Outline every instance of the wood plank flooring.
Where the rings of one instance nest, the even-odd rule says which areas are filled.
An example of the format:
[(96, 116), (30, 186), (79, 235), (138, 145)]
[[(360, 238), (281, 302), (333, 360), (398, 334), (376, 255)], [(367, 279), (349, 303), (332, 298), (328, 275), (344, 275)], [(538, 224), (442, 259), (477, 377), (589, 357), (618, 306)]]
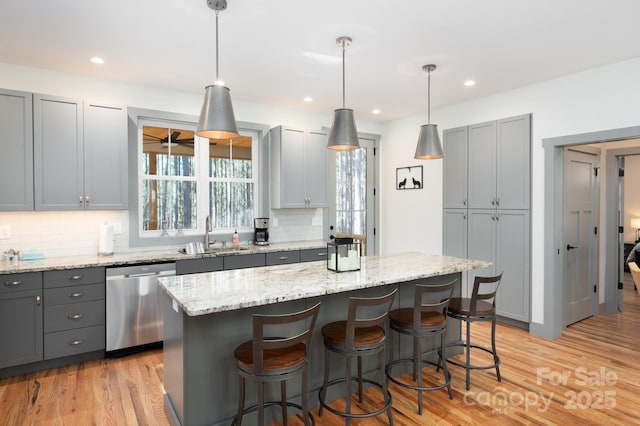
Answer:
[[(470, 392), (465, 390), (463, 369), (452, 367), (454, 398), (450, 401), (445, 390), (424, 393), (424, 415), (418, 417), (416, 405), (417, 393), (391, 384), (395, 425), (467, 425), (486, 424), (509, 425), (531, 424), (542, 425), (623, 425), (640, 424), (640, 410), (637, 400), (640, 393), (640, 297), (634, 289), (630, 276), (625, 282), (625, 311), (617, 314), (603, 314), (572, 325), (565, 330), (561, 338), (554, 340), (541, 339), (516, 328), (498, 324), (497, 343), (501, 360), (502, 383), (497, 381), (493, 370), (472, 372)], [(161, 350), (154, 350), (132, 356), (88, 362), (0, 380), (0, 425), (168, 425), (163, 409), (162, 385), (163, 367)], [(484, 324), (473, 324), (472, 340), (486, 346), (489, 341), (489, 328)], [(325, 411), (321, 418), (314, 409), (317, 425), (342, 425), (345, 421)], [(354, 420), (353, 425), (387, 425), (386, 415), (374, 419)], [(366, 392), (363, 406), (380, 403), (380, 398), (374, 388)], [(299, 416), (291, 416), (289, 424), (302, 425)], [(432, 368), (425, 368), (426, 377), (434, 377)], [(343, 399), (332, 403), (337, 407), (345, 407)]]

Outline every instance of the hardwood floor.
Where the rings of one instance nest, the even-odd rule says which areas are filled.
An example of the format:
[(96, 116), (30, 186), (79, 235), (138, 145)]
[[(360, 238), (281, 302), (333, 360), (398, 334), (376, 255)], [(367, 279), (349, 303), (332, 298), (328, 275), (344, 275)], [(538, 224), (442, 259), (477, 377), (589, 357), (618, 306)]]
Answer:
[[(516, 328), (498, 324), (497, 343), (501, 360), (502, 383), (497, 381), (493, 370), (472, 372), (470, 392), (465, 390), (463, 369), (452, 367), (454, 398), (450, 401), (445, 390), (425, 393), (423, 416), (417, 416), (415, 392), (391, 384), (395, 425), (464, 425), (487, 424), (509, 425), (526, 424), (555, 425), (579, 424), (584, 425), (621, 425), (640, 424), (640, 410), (637, 403), (640, 387), (640, 296), (634, 291), (630, 276), (625, 282), (625, 311), (617, 314), (603, 314), (572, 325), (565, 330), (561, 338), (554, 340), (541, 339)], [(168, 425), (163, 409), (162, 384), (163, 367), (161, 349), (127, 357), (89, 362), (0, 380), (0, 425)], [(484, 324), (473, 324), (472, 340), (484, 345), (489, 343), (489, 328)], [(345, 421), (325, 411), (321, 418), (314, 409), (317, 425), (342, 425)], [(353, 420), (352, 425), (387, 425), (385, 414), (373, 419)], [(379, 402), (378, 392), (366, 392), (364, 406)], [(288, 424), (302, 425), (301, 420), (295, 415)], [(334, 401), (335, 406), (344, 406), (344, 400)], [(426, 367), (425, 374), (429, 377), (434, 370)]]

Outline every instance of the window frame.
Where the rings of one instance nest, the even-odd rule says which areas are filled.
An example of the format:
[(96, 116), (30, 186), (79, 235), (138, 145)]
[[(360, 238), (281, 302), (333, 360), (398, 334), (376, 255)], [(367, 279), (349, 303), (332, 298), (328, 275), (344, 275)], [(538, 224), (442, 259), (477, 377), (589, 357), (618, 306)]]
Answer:
[[(177, 230), (171, 230), (169, 235), (163, 235), (161, 230), (147, 231), (142, 235), (142, 219), (141, 214), (142, 202), (140, 198), (142, 181), (139, 172), (142, 165), (142, 125), (157, 125), (195, 130), (199, 116), (184, 114), (135, 108), (128, 108), (129, 122), (128, 137), (129, 167), (129, 247), (146, 247), (176, 245), (197, 241), (204, 236), (204, 227), (205, 219), (210, 210), (208, 195), (210, 178), (208, 162), (209, 160), (208, 145), (196, 142), (197, 157), (196, 171), (197, 193), (198, 201), (207, 199), (206, 203), (198, 202), (196, 207), (197, 215), (197, 228), (189, 230), (182, 230), (182, 235), (176, 235)], [(252, 137), (252, 169), (254, 185), (254, 217), (268, 216), (268, 143), (266, 139), (270, 126), (257, 123), (237, 122), (239, 133)], [(215, 229), (210, 233), (215, 240), (217, 235), (221, 239), (229, 239), (235, 229)], [(241, 239), (253, 239), (253, 227), (237, 229)]]

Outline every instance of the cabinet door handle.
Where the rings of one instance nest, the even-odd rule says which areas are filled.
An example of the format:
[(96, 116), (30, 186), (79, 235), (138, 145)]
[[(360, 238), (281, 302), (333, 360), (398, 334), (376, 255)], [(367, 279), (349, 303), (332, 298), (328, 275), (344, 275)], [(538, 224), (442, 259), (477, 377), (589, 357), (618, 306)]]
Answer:
[(288, 256), (281, 256), (280, 255), (279, 260), (287, 260), (288, 258)]
[(574, 249), (576, 249), (579, 247), (577, 246), (573, 246), (569, 244), (568, 243), (566, 247), (567, 251)]
[(72, 320), (76, 320), (81, 319), (85, 316), (82, 314), (76, 314), (74, 315), (70, 315), (69, 314), (68, 319)]
[(85, 199), (86, 206), (89, 206), (90, 204), (90, 197), (88, 196), (86, 196)]
[(464, 206), (468, 205), (467, 204), (467, 198), (464, 198), (463, 203)]
[(327, 252), (320, 252), (317, 255), (322, 257), (326, 257), (327, 256)]
[(82, 208), (84, 201), (84, 200), (82, 196), (80, 196), (79, 199), (79, 204)]
[(68, 297), (73, 298), (78, 298), (83, 296), (83, 293), (81, 292), (78, 292), (74, 293), (68, 294)]
[(36, 296), (36, 305), (40, 305), (41, 303), (41, 298), (40, 296)]
[(68, 280), (73, 281), (81, 280), (84, 277), (81, 275), (71, 275), (73, 276), (68, 276)]
[(5, 285), (11, 287), (16, 287), (22, 284), (24, 282), (20, 281), (11, 281), (7, 282), (4, 282)]
[(68, 342), (69, 345), (72, 346), (76, 346), (80, 345), (84, 343), (84, 341), (83, 339), (80, 339), (76, 340)]
[(496, 199), (496, 206), (499, 206), (500, 204), (500, 199), (498, 196)]

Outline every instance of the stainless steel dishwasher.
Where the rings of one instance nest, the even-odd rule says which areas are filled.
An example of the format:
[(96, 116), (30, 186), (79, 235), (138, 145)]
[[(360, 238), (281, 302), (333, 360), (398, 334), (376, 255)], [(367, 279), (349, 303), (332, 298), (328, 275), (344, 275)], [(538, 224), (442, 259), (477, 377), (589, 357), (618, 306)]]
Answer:
[(106, 352), (112, 352), (163, 341), (163, 326), (160, 299), (160, 290), (157, 278), (176, 274), (175, 263), (160, 263), (125, 267), (107, 268), (106, 273)]

